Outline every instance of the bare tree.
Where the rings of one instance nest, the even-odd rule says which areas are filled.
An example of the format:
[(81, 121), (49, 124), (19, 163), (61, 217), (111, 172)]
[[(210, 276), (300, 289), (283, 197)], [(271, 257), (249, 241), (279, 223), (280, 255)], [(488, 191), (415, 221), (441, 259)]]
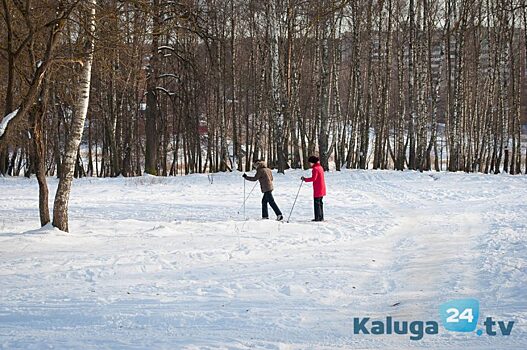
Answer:
[(66, 145), (59, 182), (54, 201), (53, 221), (53, 225), (63, 231), (68, 231), (68, 205), (76, 160), (79, 147), (83, 133), (89, 102), (92, 65), (93, 61), (95, 36), (95, 28), (96, 0), (88, 0), (86, 4), (86, 18), (87, 28), (84, 41), (84, 56), (82, 62), (82, 67), (80, 73), (80, 80), (77, 87), (78, 91), (75, 107), (73, 114), (69, 133)]

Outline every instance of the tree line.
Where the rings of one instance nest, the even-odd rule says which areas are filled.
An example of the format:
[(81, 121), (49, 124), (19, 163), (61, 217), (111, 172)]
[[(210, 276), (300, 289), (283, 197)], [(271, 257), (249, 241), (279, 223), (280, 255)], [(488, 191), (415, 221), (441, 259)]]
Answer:
[(527, 7), (523, 0), (265, 0), (89, 0), (1, 0), (0, 53), (0, 109), (5, 113), (0, 125), (0, 175), (36, 175), (41, 185), (41, 196), (47, 196), (46, 176), (58, 176), (63, 190), (59, 200), (66, 207), (72, 177), (102, 176), (170, 175), (250, 169), (254, 160), (264, 158), (281, 173), (290, 168), (306, 168), (308, 155), (319, 154), (323, 168), (440, 170), (516, 174), (527, 171), (527, 156), (522, 148), (522, 127), (526, 122)]

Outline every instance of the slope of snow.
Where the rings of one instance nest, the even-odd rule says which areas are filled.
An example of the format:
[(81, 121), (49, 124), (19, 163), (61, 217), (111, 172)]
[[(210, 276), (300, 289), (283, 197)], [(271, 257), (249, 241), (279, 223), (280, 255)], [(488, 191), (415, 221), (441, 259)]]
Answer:
[[(248, 201), (246, 222), (238, 212), (243, 196), (243, 183), (239, 173), (214, 175), (212, 185), (206, 175), (169, 178), (152, 177), (75, 180), (70, 205), (70, 234), (46, 226), (38, 230), (37, 181), (23, 178), (0, 178), (0, 348), (73, 348), (196, 349), (200, 348), (257, 349), (413, 348), (520, 349), (527, 348), (527, 176), (375, 171), (347, 171), (327, 174), (328, 195), (325, 199), (326, 223), (311, 223), (312, 211), (311, 187), (304, 184), (290, 223), (259, 220), (261, 195), (258, 187)], [(482, 315), (516, 322), (509, 337), (454, 333), (440, 329), (439, 335), (425, 335), (421, 341), (411, 341), (407, 335), (353, 335), (353, 317), (384, 319), (387, 315), (403, 320), (439, 320), (438, 309), (441, 302), (462, 297), (479, 298)], [(284, 175), (275, 175), (275, 200), (287, 216), (304, 172), (291, 171)], [(53, 195), (57, 180), (49, 179)], [(247, 194), (253, 183), (247, 183)]]

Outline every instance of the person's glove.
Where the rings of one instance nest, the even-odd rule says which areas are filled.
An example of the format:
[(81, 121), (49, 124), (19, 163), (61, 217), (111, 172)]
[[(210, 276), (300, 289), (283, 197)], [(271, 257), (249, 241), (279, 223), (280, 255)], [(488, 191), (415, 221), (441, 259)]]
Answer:
[(305, 181), (305, 177), (303, 175), (301, 178), (302, 181)]
[(242, 176), (244, 179), (247, 178), (247, 174), (245, 172)]

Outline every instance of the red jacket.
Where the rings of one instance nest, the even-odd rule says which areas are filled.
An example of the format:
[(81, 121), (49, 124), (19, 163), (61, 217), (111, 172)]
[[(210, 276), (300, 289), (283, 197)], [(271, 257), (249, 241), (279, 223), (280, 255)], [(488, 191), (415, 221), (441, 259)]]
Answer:
[(308, 178), (305, 178), (305, 182), (313, 182), (313, 190), (314, 198), (322, 197), (326, 195), (326, 189), (324, 177), (324, 170), (320, 163), (317, 163), (313, 165), (312, 170), (312, 177)]

